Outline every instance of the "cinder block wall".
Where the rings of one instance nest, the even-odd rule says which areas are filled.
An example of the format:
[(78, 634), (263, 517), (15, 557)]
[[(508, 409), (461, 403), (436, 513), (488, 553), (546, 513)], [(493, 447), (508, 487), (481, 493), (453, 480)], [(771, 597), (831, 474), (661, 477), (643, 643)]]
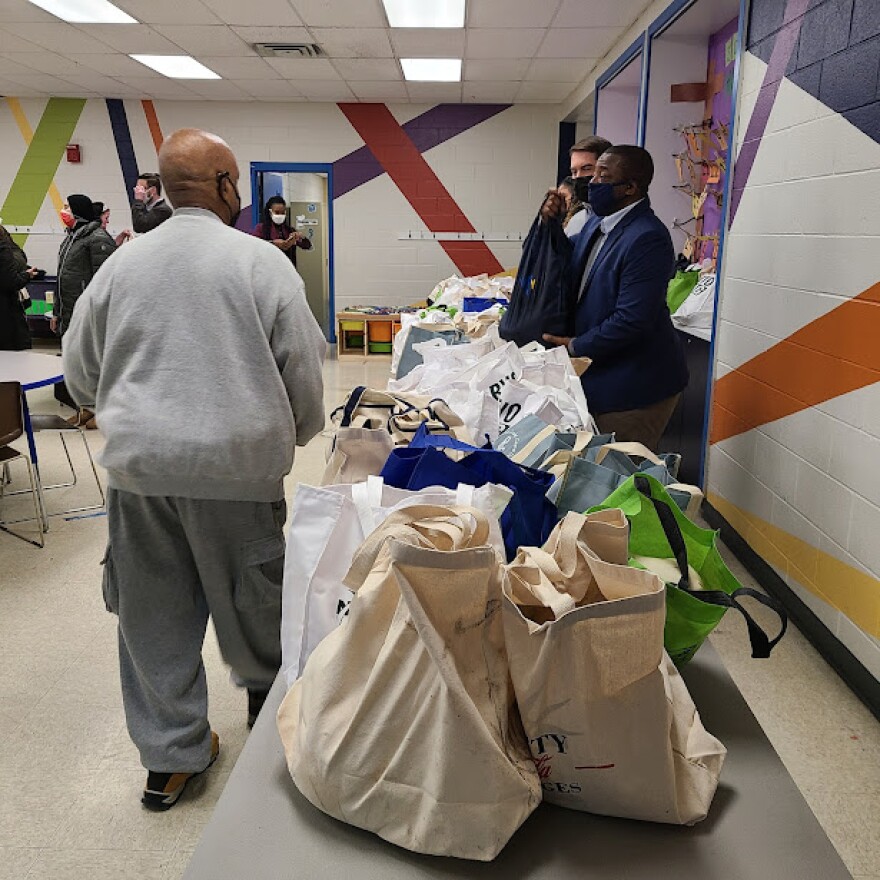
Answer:
[(876, 210), (880, 179), (880, 4), (873, 0), (752, 0), (747, 52), (743, 60), (732, 226), (727, 240), (717, 340), (708, 491), (709, 500), (876, 678), (880, 676), (880, 358), (880, 213)]

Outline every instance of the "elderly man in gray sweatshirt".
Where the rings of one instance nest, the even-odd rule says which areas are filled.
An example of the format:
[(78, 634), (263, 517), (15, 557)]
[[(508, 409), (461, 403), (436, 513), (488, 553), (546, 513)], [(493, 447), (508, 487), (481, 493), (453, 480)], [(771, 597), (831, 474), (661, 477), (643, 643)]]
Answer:
[(201, 651), (209, 614), (236, 682), (248, 689), (251, 724), (280, 666), (280, 625), (285, 509), (282, 480), (292, 469), (295, 445), (304, 445), (324, 427), (322, 362), (327, 344), (306, 302), (303, 281), (278, 248), (231, 228), (241, 210), (236, 159), (224, 141), (205, 132), (185, 128), (168, 137), (159, 153), (160, 173), (175, 211), (169, 221), (120, 250), (103, 265), (78, 302), (65, 340), (64, 367), (67, 386), (78, 403), (92, 405), (107, 442), (100, 459), (108, 474), (109, 543), (104, 564), (104, 601), (118, 615), (120, 671), (127, 726), (149, 775), (141, 801), (150, 809), (163, 810), (174, 805), (187, 782), (215, 761), (220, 743), (208, 724), (208, 697)]

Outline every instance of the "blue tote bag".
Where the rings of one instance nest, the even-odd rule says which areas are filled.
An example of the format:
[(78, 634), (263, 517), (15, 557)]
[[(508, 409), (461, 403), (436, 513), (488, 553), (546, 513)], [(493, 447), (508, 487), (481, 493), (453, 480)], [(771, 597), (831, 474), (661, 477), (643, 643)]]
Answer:
[[(460, 482), (478, 487), (490, 482), (506, 486), (513, 492), (513, 498), (500, 519), (508, 559), (513, 560), (520, 546), (542, 546), (557, 523), (559, 516), (555, 506), (544, 496), (554, 481), (553, 475), (514, 463), (502, 453), (491, 449), (474, 447), (444, 435), (430, 435), (421, 427), (410, 445), (393, 450), (380, 474), (386, 483), (397, 488), (415, 490), (437, 485), (455, 489)], [(454, 461), (443, 452), (443, 448), (469, 453), (459, 461)]]

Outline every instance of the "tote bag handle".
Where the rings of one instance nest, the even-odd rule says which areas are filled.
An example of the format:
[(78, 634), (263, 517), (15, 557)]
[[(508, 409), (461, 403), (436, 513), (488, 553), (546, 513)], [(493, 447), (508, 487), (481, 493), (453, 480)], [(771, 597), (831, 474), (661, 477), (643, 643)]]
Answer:
[[(650, 484), (644, 476), (635, 475), (634, 480), (636, 489), (653, 504), (665, 536), (676, 560), (681, 576), (677, 586), (692, 597), (707, 604), (736, 609), (741, 613), (747, 625), (753, 658), (767, 658), (787, 631), (788, 615), (778, 601), (752, 588), (741, 587), (729, 594), (721, 590), (695, 590), (691, 588), (688, 571), (687, 548), (680, 528), (670, 507), (663, 501), (653, 497)], [(754, 599), (774, 611), (780, 617), (781, 627), (777, 636), (771, 640), (738, 599), (746, 596)]]

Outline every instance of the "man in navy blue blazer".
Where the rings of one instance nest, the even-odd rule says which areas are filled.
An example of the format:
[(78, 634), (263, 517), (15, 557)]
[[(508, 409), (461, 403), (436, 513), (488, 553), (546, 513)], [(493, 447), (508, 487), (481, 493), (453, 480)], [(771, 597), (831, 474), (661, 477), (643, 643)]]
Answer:
[[(546, 343), (566, 346), (573, 356), (592, 358), (592, 363), (582, 376), (587, 402), (601, 432), (615, 432), (619, 441), (637, 441), (655, 450), (689, 378), (682, 345), (674, 329), (666, 303), (667, 284), (674, 273), (674, 250), (668, 228), (653, 214), (647, 192), (654, 173), (651, 155), (639, 146), (612, 146), (599, 157), (592, 180), (575, 179), (594, 213), (580, 233), (573, 237), (572, 276), (577, 298), (573, 337), (543, 336)], [(545, 222), (559, 222), (560, 201), (551, 193), (541, 211)]]

